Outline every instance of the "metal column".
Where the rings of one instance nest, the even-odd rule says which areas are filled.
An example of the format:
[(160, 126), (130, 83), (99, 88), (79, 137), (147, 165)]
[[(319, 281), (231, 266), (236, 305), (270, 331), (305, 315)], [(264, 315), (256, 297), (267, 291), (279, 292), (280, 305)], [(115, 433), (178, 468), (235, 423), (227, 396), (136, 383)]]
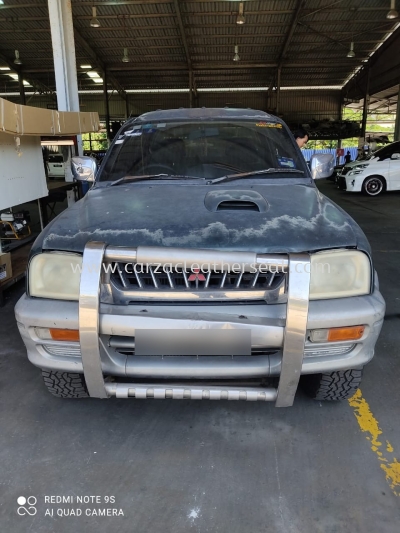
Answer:
[[(48, 4), (51, 32), (54, 64), (57, 96), (58, 110), (63, 111), (79, 111), (79, 100), (77, 78), (74, 33), (72, 14), (71, 0), (48, 0)], [(79, 155), (83, 155), (82, 137), (78, 135), (78, 151)], [(67, 181), (72, 181), (72, 173), (66, 176)]]
[(103, 87), (104, 99), (105, 113), (105, 117), (107, 136), (108, 144), (110, 144), (111, 138), (110, 116), (109, 106), (108, 89), (108, 77), (107, 72), (108, 71), (104, 70), (103, 75)]
[(19, 90), (20, 92), (20, 101), (21, 105), (26, 105), (25, 88), (23, 82), (23, 76), (20, 71), (19, 73), (18, 71)]
[(189, 107), (192, 108), (193, 108), (193, 95), (194, 97), (193, 90), (193, 73), (191, 69), (189, 72)]
[(276, 100), (276, 115), (279, 116), (280, 98), (281, 78), (281, 67), (278, 67), (277, 76), (277, 81)]
[(367, 71), (367, 80), (365, 92), (364, 97), (363, 111), (362, 124), (361, 133), (361, 137), (364, 141), (364, 145), (365, 144), (366, 134), (366, 128), (368, 112), (370, 96), (369, 94), (370, 78), (370, 67), (368, 64)]
[(399, 89), (397, 105), (396, 111), (395, 128), (394, 137), (394, 141), (400, 141), (400, 86), (399, 84)]

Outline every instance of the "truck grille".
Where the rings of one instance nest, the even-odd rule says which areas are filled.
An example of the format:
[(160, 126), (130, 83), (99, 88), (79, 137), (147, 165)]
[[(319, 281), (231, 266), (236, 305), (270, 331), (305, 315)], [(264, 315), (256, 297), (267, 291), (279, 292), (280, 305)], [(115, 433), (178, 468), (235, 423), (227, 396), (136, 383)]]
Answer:
[(185, 272), (184, 270), (164, 272), (160, 270), (156, 271), (155, 267), (149, 267), (149, 272), (133, 272), (125, 270), (125, 265), (118, 264), (119, 268), (117, 273), (114, 274), (114, 280), (124, 288), (128, 288), (132, 290), (149, 289), (193, 290), (200, 291), (210, 289), (215, 290), (238, 289), (252, 289), (257, 290), (262, 289), (267, 290), (275, 287), (281, 283), (284, 273), (261, 273), (258, 271), (254, 273), (212, 272), (202, 272), (196, 269)]
[(195, 269), (191, 271), (172, 269), (166, 272), (154, 267), (148, 267), (148, 271), (134, 271), (130, 263), (126, 269), (124, 263), (118, 263), (110, 278), (115, 302), (120, 303), (133, 303), (139, 300), (144, 301), (166, 300), (171, 301), (183, 300), (188, 301), (192, 300), (198, 302), (202, 300), (218, 301), (223, 300), (235, 301), (266, 300), (272, 303), (284, 302), (285, 294), (285, 272), (237, 272), (209, 271), (205, 272)]

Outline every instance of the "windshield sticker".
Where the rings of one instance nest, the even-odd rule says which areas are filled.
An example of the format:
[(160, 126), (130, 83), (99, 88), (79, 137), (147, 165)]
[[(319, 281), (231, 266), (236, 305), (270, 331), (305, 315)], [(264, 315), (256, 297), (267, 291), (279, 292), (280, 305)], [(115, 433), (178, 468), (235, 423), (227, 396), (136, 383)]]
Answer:
[(143, 124), (143, 129), (147, 129), (145, 130), (152, 128), (154, 128), (154, 125), (152, 124), (145, 124), (144, 126)]
[(141, 125), (137, 125), (133, 127), (132, 130), (136, 130), (141, 129), (142, 126)]
[(166, 123), (159, 123), (158, 125), (157, 123), (157, 128), (162, 128), (166, 127)]
[(114, 143), (117, 144), (122, 144), (124, 141), (124, 139), (119, 139), (121, 140), (118, 140)]
[(282, 129), (282, 124), (278, 123), (270, 122), (259, 122), (255, 124), (258, 127), (275, 128)]
[(294, 161), (292, 158), (282, 157), (278, 157), (278, 160), (281, 167), (292, 168), (296, 168)]
[(133, 132), (128, 132), (127, 131), (126, 136), (132, 137), (132, 136), (136, 137), (137, 136), (141, 136), (142, 134), (142, 132), (140, 131), (131, 131)]

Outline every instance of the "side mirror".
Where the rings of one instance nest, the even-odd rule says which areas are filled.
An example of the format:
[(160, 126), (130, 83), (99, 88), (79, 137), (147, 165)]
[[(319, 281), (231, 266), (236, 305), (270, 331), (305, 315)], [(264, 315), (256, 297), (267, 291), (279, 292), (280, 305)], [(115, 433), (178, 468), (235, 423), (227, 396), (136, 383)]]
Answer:
[(95, 176), (97, 169), (97, 162), (93, 158), (86, 156), (78, 156), (72, 158), (71, 161), (72, 172), (75, 179), (79, 181), (83, 181), (92, 182), (95, 180)]
[(399, 160), (400, 158), (400, 153), (393, 153), (391, 157), (392, 160)]
[(331, 176), (334, 170), (334, 156), (331, 154), (314, 154), (310, 161), (311, 172), (313, 180), (327, 178)]

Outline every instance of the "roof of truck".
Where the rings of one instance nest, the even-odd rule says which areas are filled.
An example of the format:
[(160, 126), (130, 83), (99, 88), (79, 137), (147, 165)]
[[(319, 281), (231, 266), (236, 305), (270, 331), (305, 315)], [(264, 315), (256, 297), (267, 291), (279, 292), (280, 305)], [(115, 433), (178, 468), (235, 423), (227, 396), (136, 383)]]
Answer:
[(250, 109), (230, 108), (178, 108), (180, 109), (160, 110), (144, 113), (134, 120), (144, 122), (153, 121), (174, 120), (219, 119), (247, 119), (266, 120), (276, 122), (281, 122), (280, 119), (263, 111)]

